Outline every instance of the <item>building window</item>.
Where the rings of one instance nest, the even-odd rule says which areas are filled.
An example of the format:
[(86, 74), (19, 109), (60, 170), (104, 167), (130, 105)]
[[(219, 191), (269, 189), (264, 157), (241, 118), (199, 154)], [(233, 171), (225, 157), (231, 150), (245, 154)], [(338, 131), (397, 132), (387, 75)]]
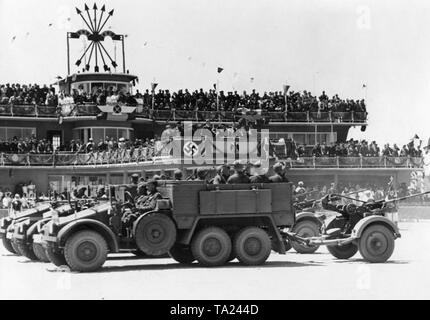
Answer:
[(14, 138), (15, 137), (18, 139), (22, 139), (29, 138), (36, 135), (36, 128), (30, 128), (10, 127), (0, 127), (0, 139), (5, 140), (9, 140)]
[(98, 143), (101, 139), (105, 140), (107, 136), (108, 137), (117, 141), (121, 138), (129, 139), (133, 139), (133, 128), (124, 128), (102, 127), (93, 127), (91, 128), (79, 128), (73, 129), (73, 135), (74, 139), (78, 139), (86, 143), (89, 138), (93, 138), (94, 142)]

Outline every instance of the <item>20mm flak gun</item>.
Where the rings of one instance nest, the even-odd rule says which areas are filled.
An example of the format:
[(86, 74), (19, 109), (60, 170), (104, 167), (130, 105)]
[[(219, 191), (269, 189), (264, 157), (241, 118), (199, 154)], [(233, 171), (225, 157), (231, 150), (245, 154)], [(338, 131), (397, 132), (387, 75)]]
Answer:
[[(304, 237), (292, 232), (285, 232), (284, 234), (289, 241), (294, 241), (306, 246), (326, 245), (330, 253), (335, 257), (339, 259), (349, 259), (359, 251), (363, 258), (369, 262), (378, 263), (387, 261), (391, 256), (394, 250), (395, 244), (394, 240), (401, 236), (398, 227), (390, 220), (386, 217), (386, 213), (390, 212), (393, 208), (392, 204), (407, 199), (425, 195), (430, 193), (430, 191), (425, 192), (403, 197), (374, 201), (364, 201), (352, 198), (345, 195), (334, 194), (325, 196), (321, 201), (322, 207), (326, 210), (337, 212), (339, 214), (325, 222), (326, 225), (321, 236), (315, 237)], [(352, 203), (341, 205), (336, 203), (343, 198), (361, 203), (359, 205)]]
[[(322, 212), (318, 212), (319, 210), (320, 204), (325, 197), (318, 199), (306, 199), (302, 201), (295, 201), (293, 205), (296, 211), (296, 221), (290, 231), (303, 238), (318, 237), (323, 234), (326, 227), (325, 221), (327, 216)], [(286, 241), (286, 248), (293, 248), (298, 253), (308, 254), (316, 252), (320, 245), (306, 245), (296, 241)], [(346, 194), (349, 195), (356, 194), (366, 190), (359, 190)], [(304, 196), (317, 192), (315, 191), (310, 191), (299, 195)]]

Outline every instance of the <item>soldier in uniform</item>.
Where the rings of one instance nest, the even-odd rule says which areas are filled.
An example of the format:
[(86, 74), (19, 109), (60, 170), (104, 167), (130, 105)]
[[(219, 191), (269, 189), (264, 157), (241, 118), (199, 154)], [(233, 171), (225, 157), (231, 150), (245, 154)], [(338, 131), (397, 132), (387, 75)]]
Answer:
[(162, 198), (161, 194), (157, 190), (157, 180), (151, 180), (146, 183), (147, 192), (146, 196), (142, 195), (136, 202), (135, 207), (138, 210), (133, 212), (131, 211), (126, 211), (122, 217), (122, 221), (125, 226), (131, 226), (134, 221), (136, 221), (139, 216), (144, 213), (154, 210), (156, 207), (157, 200)]
[(149, 180), (146, 185), (147, 189), (147, 195), (140, 203), (136, 204), (136, 207), (139, 211), (139, 213), (143, 213), (151, 211), (155, 209), (157, 200), (162, 198), (161, 194), (157, 191), (157, 185), (158, 185), (156, 180)]
[(217, 173), (215, 177), (213, 178), (212, 183), (213, 184), (226, 184), (229, 177), (229, 170), (228, 166), (224, 165), (221, 165), (217, 167)]
[(243, 165), (238, 161), (235, 161), (233, 165), (234, 170), (234, 174), (229, 177), (227, 181), (227, 184), (243, 184), (250, 183), (250, 179), (249, 178), (245, 173), (245, 169)]
[(137, 189), (139, 181), (139, 175), (137, 174), (133, 174), (131, 177), (131, 182), (130, 184), (126, 186), (125, 191), (129, 192), (133, 200), (134, 199), (137, 197)]
[(273, 176), (269, 177), (270, 182), (275, 183), (285, 182), (289, 182), (289, 181), (285, 174), (285, 167), (282, 163), (278, 162), (273, 166), (273, 170), (275, 174)]
[(194, 181), (205, 181), (206, 183), (207, 170), (203, 168), (198, 168), (196, 172), (196, 179), (195, 177)]
[(174, 180), (177, 181), (181, 181), (183, 177), (182, 171), (178, 169), (179, 170), (175, 170), (174, 173)]
[(269, 178), (266, 176), (267, 170), (266, 170), (263, 172), (259, 172), (254, 168), (260, 168), (261, 166), (261, 162), (259, 161), (255, 162), (257, 163), (252, 164), (251, 171), (255, 171), (254, 172), (250, 178), (250, 182), (253, 183), (269, 183), (271, 182)]

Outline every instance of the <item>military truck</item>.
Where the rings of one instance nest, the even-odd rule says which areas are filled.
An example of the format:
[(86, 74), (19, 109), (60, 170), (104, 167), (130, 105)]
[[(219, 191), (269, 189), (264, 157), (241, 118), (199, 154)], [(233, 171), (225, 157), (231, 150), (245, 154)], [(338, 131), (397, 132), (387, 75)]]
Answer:
[(32, 217), (42, 218), (43, 214), (51, 210), (52, 206), (50, 202), (45, 202), (41, 203), (38, 203), (36, 207), (34, 208), (27, 209), (17, 213), (13, 216), (4, 217), (0, 219), (0, 237), (2, 240), (3, 245), (8, 252), (15, 254), (21, 254), (20, 249), (12, 240), (14, 232), (16, 225), (24, 221), (28, 221), (25, 223), (29, 223), (29, 218)]
[(66, 217), (51, 220), (43, 227), (43, 235), (40, 240), (48, 253), (60, 262), (65, 262), (73, 271), (90, 272), (99, 269), (105, 262), (108, 254), (137, 249), (151, 256), (158, 256), (169, 253), (172, 258), (181, 263), (188, 264), (197, 260), (201, 265), (209, 267), (220, 266), (235, 258), (245, 265), (259, 265), (265, 262), (273, 250), (282, 254), (286, 252), (285, 244), (280, 232), (282, 228), (289, 228), (295, 223), (295, 211), (292, 201), (292, 183), (217, 185), (209, 185), (201, 181), (158, 181), (158, 191), (163, 197), (157, 201), (155, 210), (140, 214), (130, 227), (125, 225), (122, 218), (125, 212), (130, 209), (130, 204), (124, 195), (111, 197), (110, 203), (99, 205)]
[(43, 213), (42, 215), (38, 214), (31, 215), (21, 219), (14, 224), (13, 233), (10, 240), (12, 245), (17, 249), (19, 254), (33, 261), (50, 262), (49, 258), (47, 256), (43, 247), (40, 243), (33, 242), (33, 236), (39, 232), (44, 224), (51, 220), (53, 216), (65, 216), (74, 213), (76, 207), (71, 204), (51, 203), (50, 210)]

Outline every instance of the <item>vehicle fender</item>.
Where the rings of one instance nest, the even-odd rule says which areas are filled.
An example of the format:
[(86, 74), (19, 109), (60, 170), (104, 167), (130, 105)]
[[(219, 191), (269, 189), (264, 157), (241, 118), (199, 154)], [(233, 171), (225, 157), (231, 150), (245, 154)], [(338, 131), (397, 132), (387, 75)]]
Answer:
[(61, 247), (65, 244), (66, 240), (72, 233), (85, 227), (91, 229), (100, 233), (106, 240), (108, 244), (110, 251), (114, 253), (119, 251), (119, 247), (117, 239), (115, 235), (111, 229), (101, 222), (96, 220), (90, 219), (80, 219), (82, 220), (77, 220), (70, 223), (63, 227), (59, 232), (57, 236), (57, 240)]
[(356, 239), (360, 238), (364, 230), (369, 226), (376, 223), (378, 224), (382, 224), (386, 226), (390, 229), (392, 230), (394, 236), (397, 238), (401, 236), (398, 227), (390, 220), (382, 216), (369, 216), (362, 219), (357, 223), (352, 231), (351, 236)]
[(322, 224), (322, 221), (318, 219), (315, 215), (315, 214), (316, 213), (303, 211), (297, 214), (296, 213), (296, 217), (295, 224), (303, 220), (310, 220), (314, 221), (320, 225)]
[(33, 235), (38, 232), (38, 226), (50, 220), (52, 218), (46, 218), (39, 221), (38, 221), (32, 225), (28, 229), (26, 233), (27, 238), (30, 239), (31, 239), (32, 235)]

